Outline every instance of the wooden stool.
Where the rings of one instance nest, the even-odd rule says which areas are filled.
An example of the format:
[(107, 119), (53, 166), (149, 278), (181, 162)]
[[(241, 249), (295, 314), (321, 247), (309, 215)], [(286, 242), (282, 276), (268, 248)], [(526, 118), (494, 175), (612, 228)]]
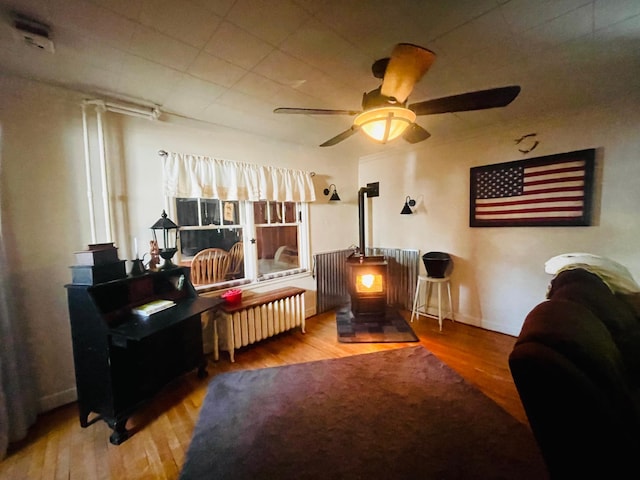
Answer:
[[(446, 284), (449, 304), (449, 317), (453, 322), (453, 312), (450, 282), (450, 277), (448, 276), (441, 278), (430, 277), (422, 275), (419, 275), (416, 287), (411, 318), (412, 323), (415, 316), (421, 315), (435, 318), (435, 316), (428, 313), (428, 309), (431, 295), (431, 288), (433, 284), (437, 285), (438, 303), (438, 317), (440, 331), (442, 331), (442, 308), (441, 289), (443, 284)], [(427, 289), (423, 298), (423, 302), (419, 304), (420, 293), (424, 285)]]

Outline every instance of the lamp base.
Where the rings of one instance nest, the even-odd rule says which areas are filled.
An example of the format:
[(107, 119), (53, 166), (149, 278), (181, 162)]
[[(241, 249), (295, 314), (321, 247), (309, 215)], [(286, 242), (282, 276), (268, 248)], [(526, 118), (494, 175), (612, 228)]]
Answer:
[(172, 262), (172, 258), (178, 250), (175, 248), (170, 248), (168, 249), (160, 249), (159, 254), (164, 260), (163, 265), (159, 267), (159, 270), (165, 270), (175, 268), (178, 266)]
[(170, 260), (165, 260), (165, 262), (159, 268), (160, 271), (176, 268), (179, 267)]

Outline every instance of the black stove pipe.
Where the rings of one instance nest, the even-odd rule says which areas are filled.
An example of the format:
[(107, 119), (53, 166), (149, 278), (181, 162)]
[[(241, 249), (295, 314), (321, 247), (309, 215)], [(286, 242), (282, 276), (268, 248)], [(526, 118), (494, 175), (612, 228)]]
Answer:
[(369, 191), (369, 187), (360, 187), (358, 194), (359, 218), (359, 252), (361, 256), (365, 256), (365, 229), (364, 214), (365, 216), (364, 207), (364, 197)]

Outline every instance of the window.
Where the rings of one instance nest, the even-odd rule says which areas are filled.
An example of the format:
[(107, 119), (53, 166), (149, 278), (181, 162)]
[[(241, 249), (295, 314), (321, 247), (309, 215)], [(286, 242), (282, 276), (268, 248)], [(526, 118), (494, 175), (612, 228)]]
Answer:
[[(309, 202), (315, 201), (315, 191), (312, 179), (313, 172), (263, 165), (259, 165), (209, 157), (171, 152), (160, 152), (163, 159), (163, 188), (165, 197), (176, 200), (171, 209), (181, 230), (179, 248), (179, 261), (184, 265), (191, 265), (196, 276), (213, 285), (229, 286), (229, 282), (254, 282), (308, 270), (310, 261), (308, 216)], [(192, 260), (207, 256), (207, 261), (201, 264)], [(205, 249), (217, 249), (201, 253)], [(214, 263), (221, 266), (212, 269)]]
[(307, 268), (306, 254), (308, 242), (308, 232), (303, 222), (307, 215), (307, 207), (306, 203), (259, 201), (226, 201), (214, 199), (186, 198), (176, 198), (175, 203), (177, 222), (180, 227), (180, 261), (184, 264), (190, 263), (194, 256), (203, 249), (216, 248), (226, 251), (230, 255), (228, 269), (224, 281), (258, 281), (290, 273), (297, 273)]
[(298, 228), (296, 203), (290, 202), (271, 202), (261, 201), (259, 202), (252, 202), (258, 254), (258, 277), (286, 270), (299, 268), (298, 241)]

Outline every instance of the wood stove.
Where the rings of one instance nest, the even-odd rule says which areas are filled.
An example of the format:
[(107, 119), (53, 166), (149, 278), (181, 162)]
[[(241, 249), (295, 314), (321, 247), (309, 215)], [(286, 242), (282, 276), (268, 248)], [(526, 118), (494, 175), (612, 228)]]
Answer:
[(355, 316), (366, 315), (375, 315), (384, 314), (386, 308), (387, 288), (387, 262), (383, 256), (369, 256), (360, 255), (349, 257), (347, 260), (349, 275), (349, 291), (351, 299), (351, 306), (352, 312)]
[(360, 242), (359, 249), (347, 259), (348, 273), (348, 290), (350, 295), (352, 312), (355, 316), (368, 315), (384, 315), (386, 310), (387, 292), (387, 262), (384, 256), (366, 256), (364, 241), (364, 196), (378, 196), (377, 184), (370, 184), (366, 187), (362, 187), (359, 191), (359, 237)]

